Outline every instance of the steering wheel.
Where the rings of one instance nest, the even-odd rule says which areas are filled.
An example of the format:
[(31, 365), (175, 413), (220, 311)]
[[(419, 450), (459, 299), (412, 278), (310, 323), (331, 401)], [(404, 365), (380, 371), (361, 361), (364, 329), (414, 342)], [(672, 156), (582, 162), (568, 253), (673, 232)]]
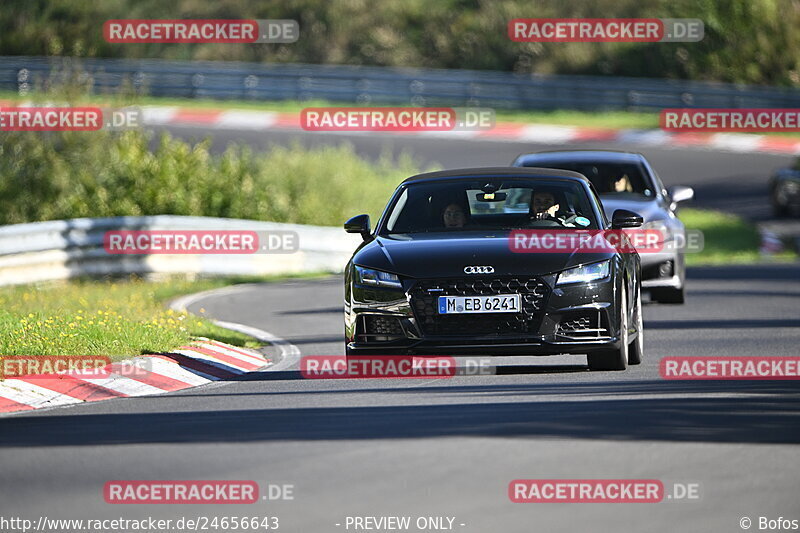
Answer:
[(536, 218), (530, 218), (529, 221), (530, 227), (535, 229), (538, 228), (559, 228), (563, 226), (559, 220), (555, 218), (544, 218), (540, 219)]

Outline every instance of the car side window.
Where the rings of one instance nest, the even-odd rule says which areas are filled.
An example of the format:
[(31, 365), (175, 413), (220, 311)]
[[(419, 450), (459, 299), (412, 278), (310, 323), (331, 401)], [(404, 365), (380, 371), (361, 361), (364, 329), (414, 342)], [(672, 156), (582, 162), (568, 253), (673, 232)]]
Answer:
[(645, 164), (645, 168), (652, 178), (654, 185), (660, 196), (664, 198), (668, 198), (667, 191), (660, 177), (657, 173), (649, 164)]

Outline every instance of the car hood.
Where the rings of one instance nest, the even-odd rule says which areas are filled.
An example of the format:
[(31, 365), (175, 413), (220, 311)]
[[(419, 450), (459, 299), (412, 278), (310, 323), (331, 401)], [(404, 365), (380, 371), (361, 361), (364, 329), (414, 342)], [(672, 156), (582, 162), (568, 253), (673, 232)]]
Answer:
[(495, 276), (516, 275), (544, 275), (560, 271), (564, 269), (613, 257), (614, 252), (602, 252), (520, 253), (511, 251), (508, 238), (509, 232), (482, 233), (478, 232), (462, 232), (456, 236), (452, 233), (433, 233), (405, 235), (381, 236), (362, 246), (353, 257), (353, 263), (413, 278), (465, 277), (464, 268), (468, 266), (493, 266)]
[(642, 216), (645, 222), (664, 219), (668, 217), (667, 211), (661, 208), (656, 200), (644, 197), (638, 198), (632, 198), (627, 195), (622, 196), (614, 195), (600, 195), (600, 199), (602, 203), (607, 216), (611, 220), (615, 211), (621, 209), (632, 211)]

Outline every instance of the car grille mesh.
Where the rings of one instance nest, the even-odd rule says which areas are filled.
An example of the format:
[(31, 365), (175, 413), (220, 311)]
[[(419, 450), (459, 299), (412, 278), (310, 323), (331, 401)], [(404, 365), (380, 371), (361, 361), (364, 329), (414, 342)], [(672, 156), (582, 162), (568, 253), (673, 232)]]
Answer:
[[(548, 286), (538, 278), (504, 277), (481, 278), (425, 280), (418, 281), (410, 291), (412, 308), (417, 319), (419, 327), (424, 335), (509, 335), (534, 334), (538, 332), (549, 292)], [(487, 296), (499, 294), (520, 294), (522, 302), (522, 313), (487, 313), (440, 315), (438, 311), (438, 296)]]
[(562, 319), (558, 325), (556, 331), (558, 335), (574, 338), (598, 338), (608, 336), (608, 331), (604, 325), (599, 310), (574, 313)]
[(366, 331), (367, 334), (376, 335), (383, 335), (402, 336), (403, 332), (398, 317), (388, 317), (376, 315), (366, 315), (365, 319)]

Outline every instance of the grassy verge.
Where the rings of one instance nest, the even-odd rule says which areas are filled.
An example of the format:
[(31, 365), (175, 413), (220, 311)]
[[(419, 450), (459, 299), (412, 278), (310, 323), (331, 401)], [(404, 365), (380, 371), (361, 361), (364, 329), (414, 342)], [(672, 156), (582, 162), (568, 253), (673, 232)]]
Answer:
[[(735, 215), (717, 211), (686, 208), (680, 210), (679, 216), (688, 229), (699, 230), (703, 232), (704, 238), (704, 249), (698, 253), (689, 253), (685, 254), (687, 265), (707, 265), (740, 264), (763, 262), (767, 259), (759, 253), (760, 237), (755, 225)], [(770, 257), (770, 260), (785, 261), (796, 260), (798, 255), (791, 251), (786, 251)]]
[(280, 280), (288, 277), (269, 277), (247, 278), (242, 277), (206, 279), (194, 281), (178, 278), (155, 282), (133, 279), (122, 281), (96, 281), (82, 280), (44, 284), (0, 288), (0, 355), (102, 355), (117, 360), (147, 353), (165, 352), (187, 343), (199, 336), (212, 338), (238, 346), (255, 347), (260, 344), (251, 337), (216, 326), (206, 319), (172, 311), (164, 307), (167, 301), (177, 296), (244, 282)]

